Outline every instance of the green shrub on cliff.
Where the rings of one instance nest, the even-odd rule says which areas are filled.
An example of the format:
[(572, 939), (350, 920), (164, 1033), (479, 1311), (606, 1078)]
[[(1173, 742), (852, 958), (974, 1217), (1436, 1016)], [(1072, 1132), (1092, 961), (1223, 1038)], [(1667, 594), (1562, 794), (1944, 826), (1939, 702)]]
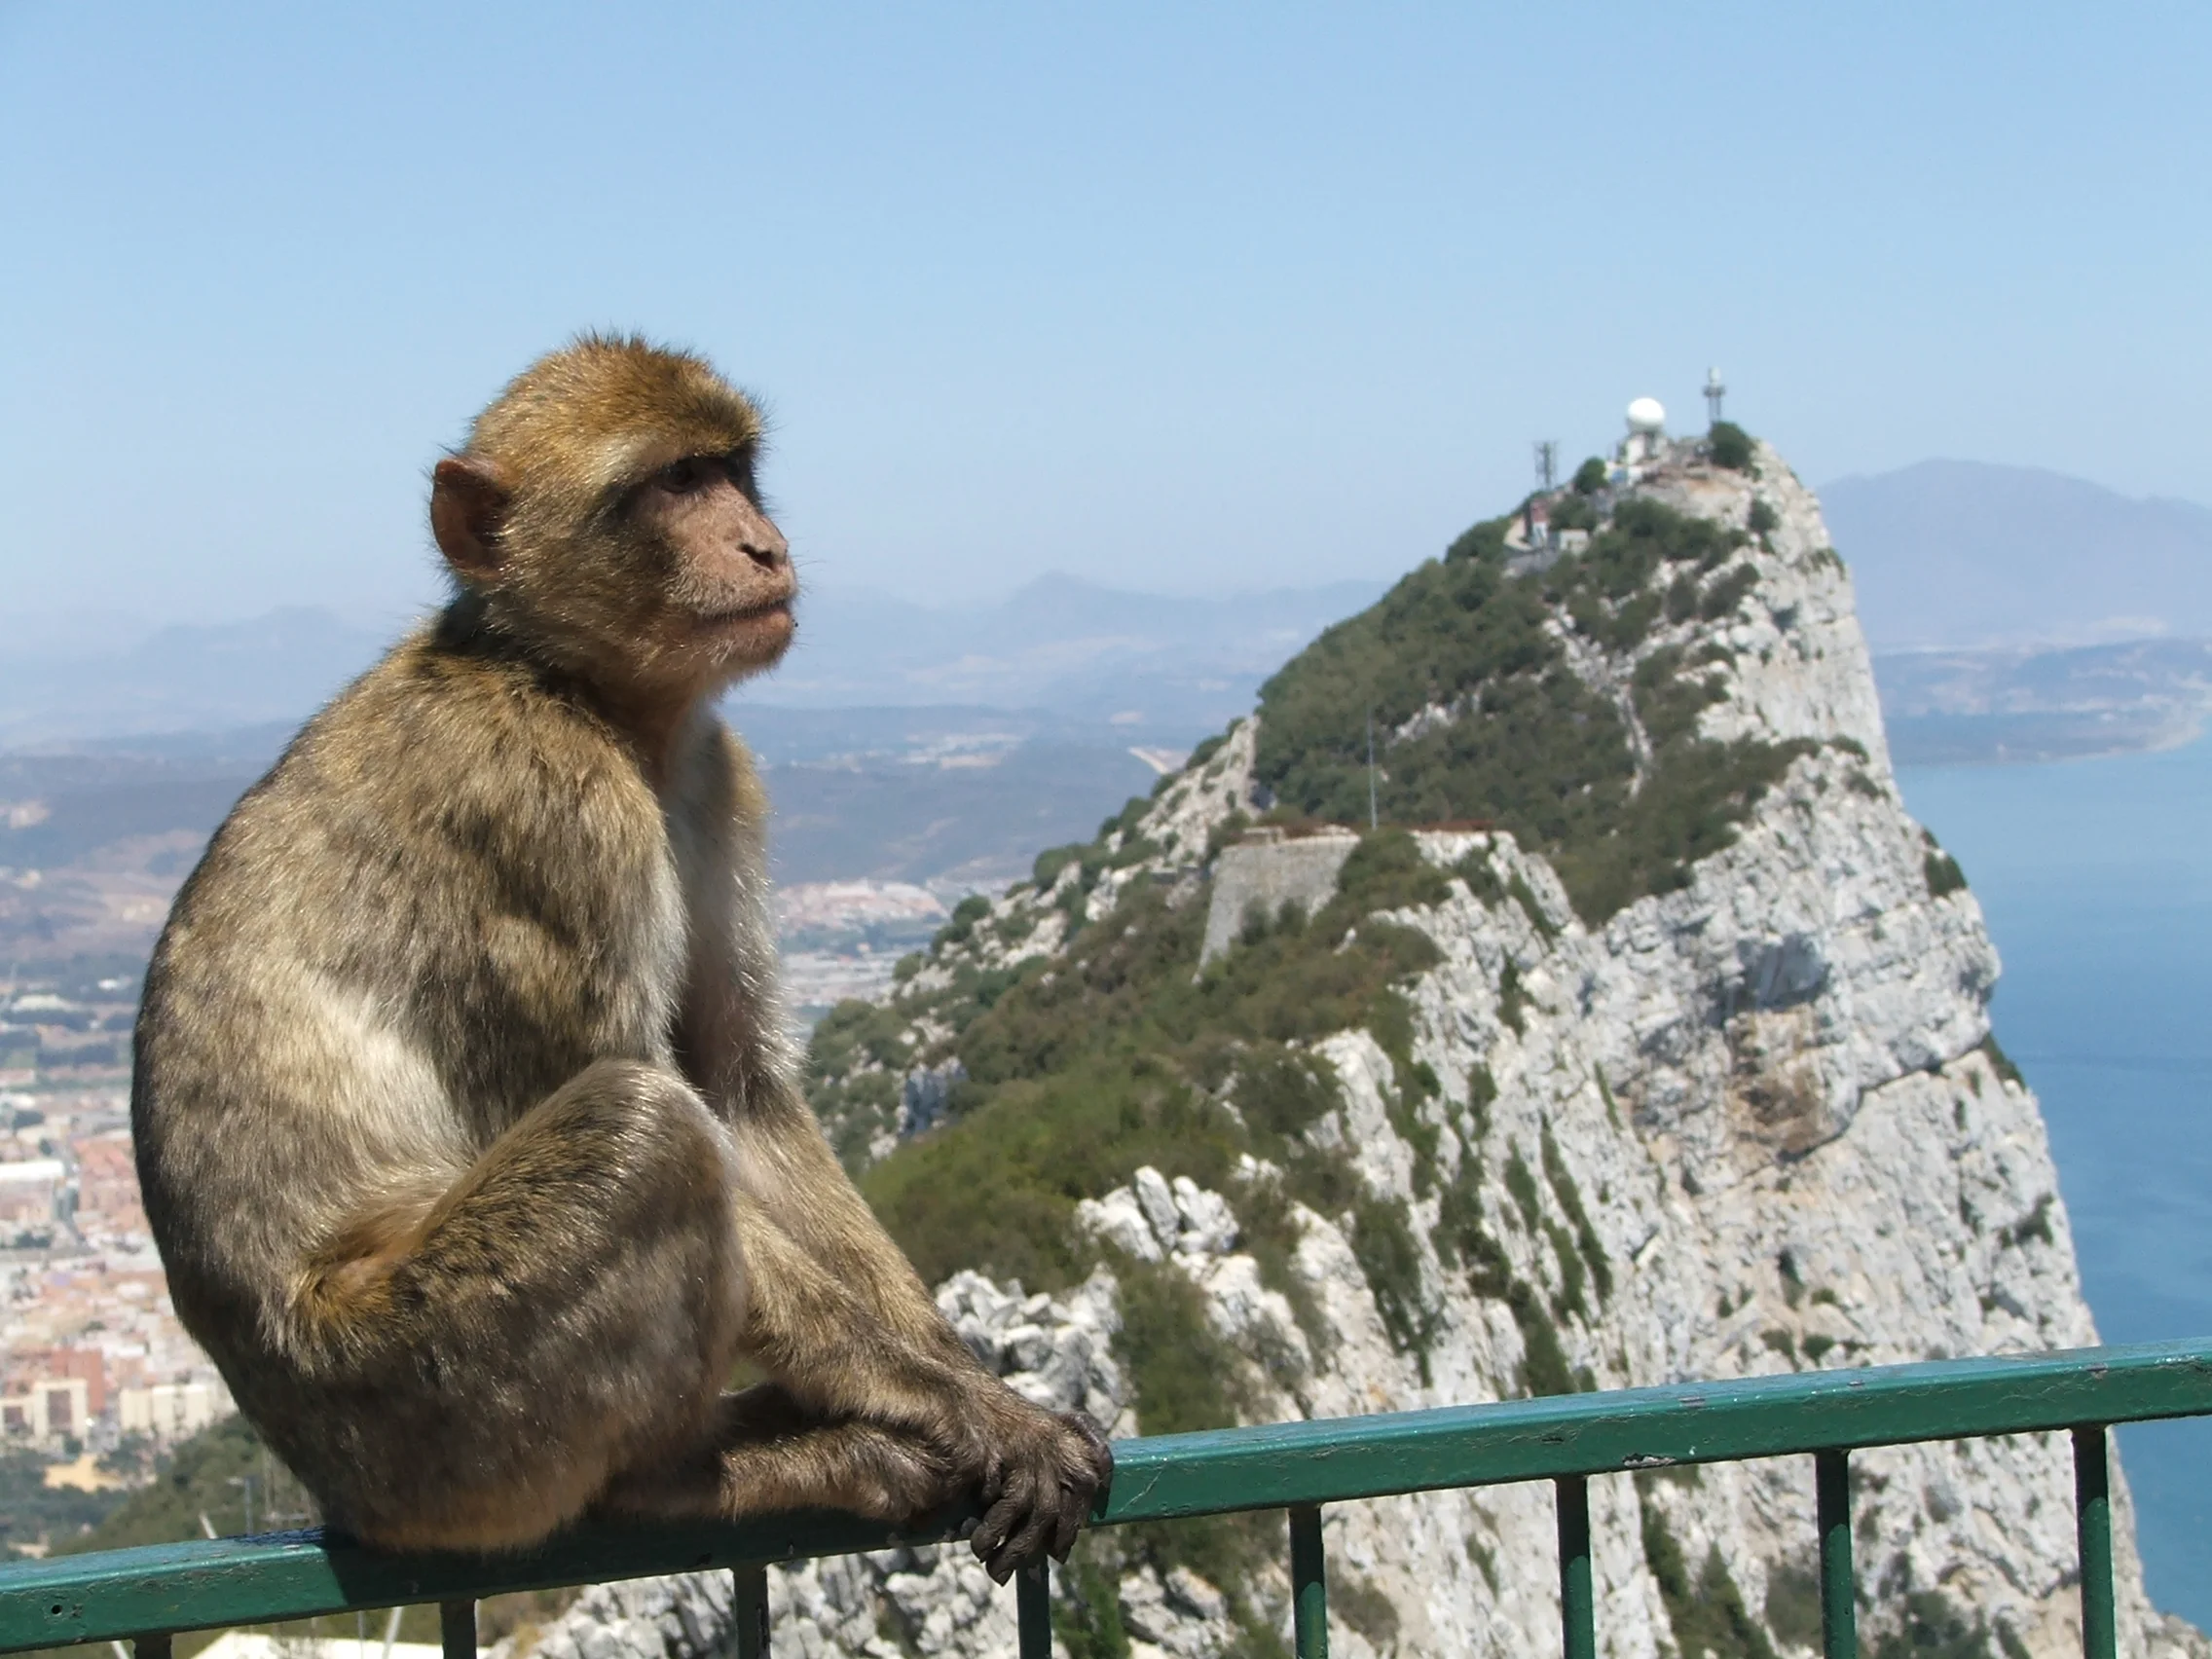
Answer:
[[(1297, 1045), (1376, 1021), (1387, 1025), (1390, 989), (1437, 960), (1425, 936), (1375, 918), (1374, 911), (1440, 901), (1448, 887), (1402, 830), (1365, 836), (1340, 874), (1338, 894), (1309, 920), (1291, 909), (1194, 978), (1204, 917), (1202, 904), (1174, 905), (1153, 885), (1135, 886), (1110, 915), (1083, 931), (1051, 972), (1022, 975), (957, 1036), (957, 1052), (968, 1074), (947, 1126), (908, 1143), (863, 1176), (863, 1190), (929, 1282), (970, 1266), (1039, 1288), (1062, 1288), (1087, 1272), (1097, 1252), (1073, 1233), (1075, 1202), (1127, 1183), (1142, 1164), (1225, 1191), (1239, 1153), (1251, 1151), (1285, 1169), (1288, 1194), (1328, 1214), (1350, 1208), (1359, 1191), (1337, 1160), (1312, 1150), (1302, 1136), (1337, 1100), (1334, 1076)], [(863, 1020), (844, 1017), (832, 1041), (859, 1045)], [(915, 1059), (930, 1064), (947, 1056), (932, 1049)]]
[(1714, 465), (1738, 471), (1751, 471), (1755, 452), (1753, 441), (1744, 428), (1732, 422), (1720, 421), (1714, 424), (1710, 430), (1708, 441), (1708, 453)]
[(1958, 862), (1942, 848), (1932, 833), (1924, 829), (1922, 832), (1925, 845), (1924, 862), (1924, 874), (1931, 898), (1938, 900), (1967, 889), (1969, 884)]
[(1264, 685), (1256, 771), (1284, 810), (1320, 819), (1358, 823), (1367, 808), (1367, 715), (1388, 735), (1429, 710), (1454, 716), (1383, 744), (1378, 793), (1382, 815), (1398, 823), (1491, 820), (1554, 860), (1583, 919), (1594, 924), (1639, 896), (1679, 885), (1690, 863), (1719, 849), (1801, 746), (1706, 741), (1696, 734), (1696, 712), (1714, 697), (1710, 665), (1668, 650), (1649, 655), (1635, 675), (1631, 703), (1653, 745), (1648, 774), (1639, 781), (1636, 753), (1619, 708), (1572, 672), (1565, 645), (1544, 628), (1556, 606), (1590, 645), (1614, 655), (1641, 647), (1677, 584), (1689, 598), (1676, 609), (1721, 617), (1739, 608), (1756, 578), (1748, 563), (1721, 571), (1746, 541), (1742, 533), (1632, 497), (1582, 552), (1560, 559), (1540, 581), (1505, 574), (1502, 537), (1478, 525), (1446, 557), (1416, 569), (1372, 608), (1330, 629)]

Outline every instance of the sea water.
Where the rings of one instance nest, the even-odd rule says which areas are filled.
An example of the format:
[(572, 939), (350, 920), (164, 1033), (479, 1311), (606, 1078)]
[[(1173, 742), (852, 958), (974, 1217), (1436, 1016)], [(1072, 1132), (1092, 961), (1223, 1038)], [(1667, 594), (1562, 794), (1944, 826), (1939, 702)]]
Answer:
[[(1960, 862), (1984, 910), (2005, 968), (1993, 1009), (1996, 1034), (2043, 1103), (2087, 1295), (2102, 1340), (2111, 1344), (2212, 1335), (2212, 740), (2170, 752), (2040, 765), (1903, 769), (1899, 778), (1908, 807)], [(2212, 1629), (2212, 1419), (2125, 1427), (2119, 1437), (2151, 1594), (2156, 1604)]]

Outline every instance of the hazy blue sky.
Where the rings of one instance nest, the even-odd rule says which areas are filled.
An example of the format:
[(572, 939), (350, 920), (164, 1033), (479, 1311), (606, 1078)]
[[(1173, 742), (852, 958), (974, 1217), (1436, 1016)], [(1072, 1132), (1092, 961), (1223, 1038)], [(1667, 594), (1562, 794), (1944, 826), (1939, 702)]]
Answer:
[(1724, 367), (1734, 413), (1818, 481), (1942, 454), (2051, 466), (2129, 490), (2212, 499), (2207, 174), (2212, 8), (2114, 6), (792, 7), (0, 4), (0, 579), (18, 617), (73, 606), (211, 619), (302, 600), (393, 612), (436, 591), (421, 506), (426, 465), (508, 374), (580, 326), (632, 326), (703, 348), (772, 404), (780, 432), (767, 479), (814, 580), (926, 597), (992, 594), (1055, 567), (1115, 583), (1195, 591), (1395, 572), (1526, 488), (1531, 436), (1585, 453), (1612, 440), (1624, 401), (1648, 390), (1688, 418), (1707, 363)]

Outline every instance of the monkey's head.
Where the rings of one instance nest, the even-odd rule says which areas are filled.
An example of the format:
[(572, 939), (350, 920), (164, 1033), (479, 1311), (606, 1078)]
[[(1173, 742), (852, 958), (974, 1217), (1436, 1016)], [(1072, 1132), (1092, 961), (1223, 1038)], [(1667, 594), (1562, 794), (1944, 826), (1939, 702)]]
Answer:
[(460, 585), (482, 599), (488, 621), (609, 691), (629, 698), (688, 699), (774, 663), (792, 642), (796, 582), (786, 542), (761, 506), (755, 475), (763, 423), (753, 404), (697, 356), (626, 339), (590, 336), (533, 364), (476, 420), (463, 450), (436, 463), (429, 505), (434, 535)]

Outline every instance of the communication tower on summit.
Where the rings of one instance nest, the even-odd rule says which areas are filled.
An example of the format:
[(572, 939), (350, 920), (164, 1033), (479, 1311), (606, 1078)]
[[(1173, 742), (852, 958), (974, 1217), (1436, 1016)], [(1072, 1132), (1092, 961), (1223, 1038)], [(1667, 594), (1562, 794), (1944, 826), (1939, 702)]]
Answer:
[(1722, 419), (1722, 400), (1726, 389), (1718, 367), (1709, 367), (1707, 379), (1703, 389), (1709, 411), (1709, 426), (1718, 424)]
[(1536, 478), (1539, 492), (1548, 493), (1557, 488), (1558, 442), (1551, 440), (1541, 440), (1533, 444)]

